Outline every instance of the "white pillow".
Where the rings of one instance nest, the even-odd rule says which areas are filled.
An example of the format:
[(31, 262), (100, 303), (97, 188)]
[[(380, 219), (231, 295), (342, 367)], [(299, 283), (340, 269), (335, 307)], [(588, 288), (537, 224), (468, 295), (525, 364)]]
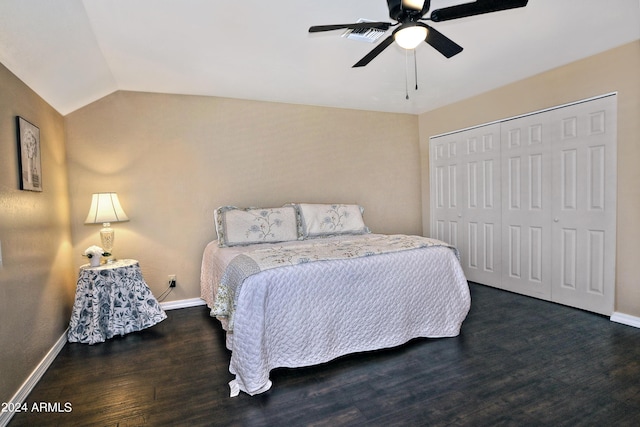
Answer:
[(298, 231), (297, 210), (292, 205), (279, 208), (252, 208), (242, 209), (232, 206), (225, 206), (217, 209), (214, 214), (218, 239), (218, 245), (222, 247), (253, 244), (258, 243), (270, 243), (297, 240), (302, 238)]
[(370, 232), (369, 228), (365, 225), (362, 216), (364, 209), (360, 206), (356, 205), (334, 204), (297, 204), (301, 217), (301, 223), (304, 237), (315, 237), (345, 234), (364, 234)]

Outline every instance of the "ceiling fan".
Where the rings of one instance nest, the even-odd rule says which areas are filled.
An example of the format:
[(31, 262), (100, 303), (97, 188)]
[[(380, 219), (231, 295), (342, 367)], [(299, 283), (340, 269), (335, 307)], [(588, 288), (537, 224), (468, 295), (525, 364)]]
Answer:
[(460, 4), (432, 11), (428, 18), (423, 16), (430, 10), (430, 0), (387, 0), (390, 18), (398, 22), (394, 24), (387, 22), (366, 22), (347, 24), (313, 26), (308, 29), (310, 33), (329, 31), (341, 29), (374, 29), (385, 31), (392, 27), (399, 26), (392, 33), (352, 67), (364, 67), (395, 41), (399, 45), (405, 49), (414, 49), (423, 41), (430, 45), (447, 58), (451, 57), (461, 52), (463, 48), (433, 28), (421, 21), (430, 21), (437, 22), (527, 6), (528, 0), (478, 0), (472, 3)]

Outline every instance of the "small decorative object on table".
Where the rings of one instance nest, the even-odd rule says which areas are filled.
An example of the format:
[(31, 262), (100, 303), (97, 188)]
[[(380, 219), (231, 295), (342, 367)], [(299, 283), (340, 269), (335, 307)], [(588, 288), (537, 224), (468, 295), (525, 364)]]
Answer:
[(102, 256), (110, 256), (110, 252), (105, 252), (101, 247), (94, 245), (85, 250), (84, 255), (89, 259), (91, 267), (96, 267), (100, 265)]

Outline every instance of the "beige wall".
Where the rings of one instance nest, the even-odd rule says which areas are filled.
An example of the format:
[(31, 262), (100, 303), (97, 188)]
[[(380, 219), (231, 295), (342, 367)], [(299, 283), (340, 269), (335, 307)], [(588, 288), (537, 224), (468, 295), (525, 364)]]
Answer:
[(207, 97), (117, 92), (65, 117), (71, 201), (71, 223), (76, 264), (82, 264), (80, 253), (91, 244), (99, 244), (98, 225), (83, 225), (93, 192), (116, 191), (131, 222), (112, 224), (116, 231), (115, 256), (139, 259), (145, 278), (156, 296), (165, 290), (167, 274), (176, 274), (178, 286), (166, 301), (199, 297), (199, 275), (202, 252), (207, 242), (215, 238), (213, 212), (219, 205), (256, 206), (280, 206), (286, 202), (359, 203), (365, 207), (365, 221), (375, 232), (421, 234), (420, 169), (417, 116), (359, 111)]
[[(0, 402), (7, 402), (64, 332), (69, 320), (75, 287), (76, 270), (71, 260), (71, 246), (63, 118), (0, 63), (0, 242), (2, 253), (2, 264), (0, 268)], [(21, 116), (40, 128), (43, 192), (20, 191), (18, 156), (15, 116)]]
[(640, 239), (640, 168), (638, 164), (640, 160), (640, 40), (620, 47), (469, 99), (420, 115), (419, 122), (422, 168), (423, 227), (426, 234), (429, 229), (429, 211), (428, 142), (430, 136), (477, 125), (611, 92), (618, 92), (618, 165), (617, 226), (616, 311), (635, 316), (640, 316), (640, 280), (637, 273), (637, 243)]

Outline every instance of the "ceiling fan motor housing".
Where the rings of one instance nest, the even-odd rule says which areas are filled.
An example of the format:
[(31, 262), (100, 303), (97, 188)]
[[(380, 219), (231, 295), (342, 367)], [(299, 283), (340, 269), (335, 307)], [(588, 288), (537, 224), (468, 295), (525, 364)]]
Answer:
[(418, 20), (422, 17), (424, 9), (429, 7), (428, 3), (431, 3), (428, 1), (423, 2), (423, 8), (419, 10), (415, 9), (408, 8), (405, 6), (403, 6), (403, 0), (387, 0), (389, 11), (389, 15), (392, 19), (402, 23), (409, 21), (414, 21)]

